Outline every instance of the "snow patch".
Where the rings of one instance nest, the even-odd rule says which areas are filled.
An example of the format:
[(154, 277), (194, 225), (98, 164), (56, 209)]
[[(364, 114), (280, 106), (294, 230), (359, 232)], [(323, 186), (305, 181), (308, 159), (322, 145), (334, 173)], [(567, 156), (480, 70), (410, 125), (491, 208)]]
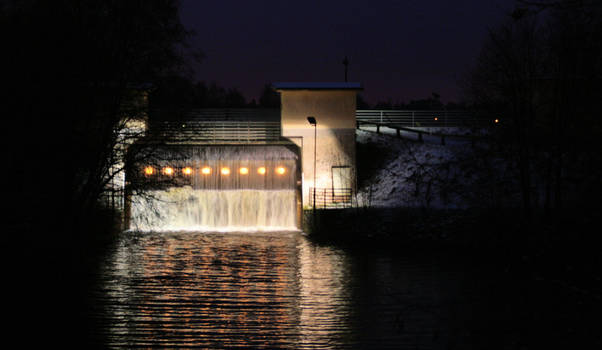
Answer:
[(358, 189), (358, 205), (369, 207), (418, 207), (441, 208), (460, 208), (465, 206), (454, 185), (461, 177), (461, 171), (453, 165), (457, 154), (461, 153), (470, 152), (470, 142), (464, 142), (442, 145), (438, 142), (427, 142), (421, 143), (411, 139), (397, 138), (390, 135), (382, 134), (361, 130), (356, 130), (356, 141), (361, 144), (374, 144), (381, 148), (389, 150), (390, 157), (386, 165), (382, 168), (362, 187)]

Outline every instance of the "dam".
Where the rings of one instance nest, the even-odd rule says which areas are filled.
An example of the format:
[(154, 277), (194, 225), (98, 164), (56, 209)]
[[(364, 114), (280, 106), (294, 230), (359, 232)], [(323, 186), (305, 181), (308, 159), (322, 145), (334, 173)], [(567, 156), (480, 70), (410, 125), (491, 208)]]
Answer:
[(234, 230), (238, 231), (274, 229), (285, 230), (297, 229), (295, 180), (297, 176), (297, 165), (298, 156), (295, 151), (281, 145), (259, 146), (250, 145), (240, 146), (185, 146), (157, 151), (163, 160), (147, 165), (137, 181), (146, 185), (145, 195), (133, 197), (131, 203), (131, 225), (139, 230), (189, 230), (193, 231), (222, 230)]
[(357, 83), (277, 83), (272, 86), (281, 95), (281, 110), (247, 109), (201, 109), (165, 115), (145, 121), (144, 136), (131, 145), (127, 153), (125, 182), (126, 192), (125, 208), (127, 228), (142, 231), (283, 231), (302, 229), (303, 210), (316, 207), (316, 193), (328, 195), (331, 204), (350, 207), (355, 186), (355, 128), (356, 94), (362, 87)]

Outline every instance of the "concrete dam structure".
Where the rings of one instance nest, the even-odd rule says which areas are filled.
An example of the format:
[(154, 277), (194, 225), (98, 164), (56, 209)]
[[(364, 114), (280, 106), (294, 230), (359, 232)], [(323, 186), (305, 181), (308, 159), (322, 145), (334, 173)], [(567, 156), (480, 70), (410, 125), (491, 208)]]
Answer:
[(355, 128), (356, 94), (361, 88), (358, 83), (280, 83), (273, 86), (281, 95), (281, 110), (245, 109), (203, 109), (190, 111), (180, 117), (152, 120), (148, 123), (145, 137), (131, 147), (138, 156), (145, 155), (126, 175), (127, 183), (135, 184), (126, 196), (126, 217), (130, 229), (146, 231), (277, 231), (301, 229), (302, 211), (318, 204), (351, 205), (352, 195), (355, 190)]

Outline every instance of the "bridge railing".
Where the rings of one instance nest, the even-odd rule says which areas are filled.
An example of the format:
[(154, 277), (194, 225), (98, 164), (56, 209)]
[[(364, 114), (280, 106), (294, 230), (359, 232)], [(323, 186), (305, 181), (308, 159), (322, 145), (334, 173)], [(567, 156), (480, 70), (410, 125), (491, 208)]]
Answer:
[(484, 126), (493, 121), (490, 116), (480, 113), (469, 111), (428, 110), (356, 110), (356, 120), (363, 122), (370, 122), (408, 127), (473, 127)]
[(352, 207), (352, 188), (316, 188), (310, 187), (309, 196), (310, 194), (309, 202), (311, 207), (319, 209), (346, 208)]

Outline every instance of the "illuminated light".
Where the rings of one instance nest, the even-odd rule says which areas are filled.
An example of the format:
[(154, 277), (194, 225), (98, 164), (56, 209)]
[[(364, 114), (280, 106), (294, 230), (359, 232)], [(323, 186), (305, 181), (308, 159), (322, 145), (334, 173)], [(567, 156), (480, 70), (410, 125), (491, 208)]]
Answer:
[(228, 167), (225, 167), (221, 168), (221, 174), (224, 175), (229, 175), (230, 173), (230, 169)]
[(496, 118), (494, 121), (494, 123), (497, 123), (495, 124), (499, 123), (499, 119)]
[(174, 171), (172, 167), (166, 167), (164, 168), (163, 169), (163, 173), (166, 175), (172, 175)]
[(281, 166), (276, 168), (276, 172), (280, 175), (281, 175), (285, 174), (286, 170), (286, 168)]
[(203, 167), (201, 170), (202, 174), (207, 175), (211, 174), (211, 168), (209, 167)]
[(266, 173), (266, 168), (264, 167), (260, 167), (257, 169), (257, 173), (261, 175), (265, 175)]
[(154, 168), (150, 166), (146, 166), (148, 167), (145, 167), (144, 171), (145, 175), (150, 175), (154, 174)]
[(185, 175), (191, 175), (192, 173), (192, 168), (190, 167), (186, 167), (182, 169), (182, 173)]
[(249, 173), (249, 169), (246, 167), (242, 167), (239, 169), (239, 173), (243, 175), (247, 175)]
[(434, 120), (437, 121), (438, 121), (438, 117), (434, 117)]

